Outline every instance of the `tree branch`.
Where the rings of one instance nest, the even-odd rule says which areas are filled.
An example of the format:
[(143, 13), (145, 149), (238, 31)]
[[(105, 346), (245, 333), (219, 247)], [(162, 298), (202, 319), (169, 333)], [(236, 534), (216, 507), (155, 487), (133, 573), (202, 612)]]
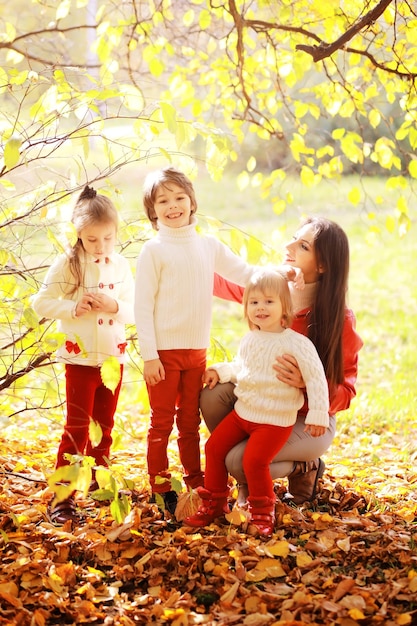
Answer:
[(362, 30), (375, 22), (382, 14), (385, 10), (394, 0), (380, 0), (379, 4), (361, 18), (342, 35), (332, 43), (321, 42), (318, 46), (314, 45), (308, 45), (300, 44), (296, 45), (296, 49), (310, 54), (315, 62), (322, 60), (330, 56), (336, 51), (340, 49), (357, 34)]

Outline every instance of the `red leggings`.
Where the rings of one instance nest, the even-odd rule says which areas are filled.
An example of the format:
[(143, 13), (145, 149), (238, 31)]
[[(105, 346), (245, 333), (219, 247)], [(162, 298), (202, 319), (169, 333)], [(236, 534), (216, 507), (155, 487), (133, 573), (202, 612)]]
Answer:
[[(58, 450), (56, 467), (67, 465), (71, 462), (64, 458), (65, 454), (77, 454), (91, 456), (95, 459), (96, 465), (102, 465), (107, 466), (112, 440), (111, 435), (114, 423), (114, 418), (121, 386), (123, 371), (123, 365), (120, 366), (121, 377), (118, 385), (114, 393), (104, 385), (101, 379), (100, 368), (96, 367), (67, 364), (65, 369), (66, 379), (67, 420)], [(89, 439), (89, 432), (90, 418), (97, 422), (102, 430), (102, 439), (97, 446), (93, 447)]]
[(222, 493), (227, 489), (228, 474), (225, 463), (228, 452), (239, 442), (248, 438), (243, 458), (243, 467), (247, 482), (250, 497), (268, 497), (274, 499), (273, 485), (269, 466), (272, 460), (290, 436), (293, 426), (283, 427), (275, 425), (255, 423), (240, 418), (233, 409), (217, 426), (209, 437), (205, 447), (206, 462), (205, 477), (205, 488), (211, 492)]
[[(202, 378), (206, 365), (206, 349), (195, 350), (178, 349), (157, 351), (165, 370), (165, 379), (154, 386), (147, 387), (151, 409), (147, 456), (148, 470), (152, 492), (161, 493), (171, 490), (169, 466), (167, 451), (169, 438), (172, 432), (175, 418), (178, 431), (178, 444), (180, 459), (183, 466), (185, 484), (193, 488), (203, 485), (203, 474), (201, 470), (199, 428), (200, 424), (199, 397), (202, 386)], [(161, 483), (156, 480), (157, 475), (168, 480)]]

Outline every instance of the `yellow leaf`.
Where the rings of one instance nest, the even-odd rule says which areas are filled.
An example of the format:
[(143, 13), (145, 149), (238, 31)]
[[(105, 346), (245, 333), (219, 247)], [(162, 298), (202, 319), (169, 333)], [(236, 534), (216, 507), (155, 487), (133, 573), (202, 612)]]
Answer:
[(372, 127), (375, 128), (378, 126), (381, 120), (381, 115), (379, 111), (375, 109), (374, 109), (370, 112), (369, 117), (369, 121)]
[(256, 160), (254, 156), (251, 156), (248, 161), (247, 164), (247, 168), (248, 172), (253, 172), (256, 167)]
[(417, 161), (416, 159), (412, 159), (410, 162), (408, 167), (410, 175), (414, 178), (417, 178)]
[(65, 18), (69, 13), (71, 3), (70, 0), (62, 0), (59, 4), (57, 9), (56, 12), (56, 20), (59, 20)]
[(246, 573), (245, 581), (250, 582), (259, 582), (263, 580), (268, 577), (268, 576), (267, 572), (258, 570), (255, 568)]
[(265, 546), (268, 553), (274, 556), (277, 556), (285, 558), (288, 556), (290, 550), (289, 543), (284, 540), (280, 541), (277, 541), (272, 545)]
[(278, 563), (274, 564), (276, 565), (270, 567), (266, 570), (269, 577), (276, 578), (285, 577), (286, 573), (282, 566)]
[(200, 29), (205, 30), (210, 26), (211, 22), (212, 19), (211, 14), (209, 11), (204, 9), (200, 12), (199, 17), (199, 23)]
[(353, 608), (348, 611), (349, 615), (352, 619), (357, 620), (365, 619), (365, 616), (362, 611), (356, 608)]
[(11, 137), (7, 142), (4, 149), (4, 163), (7, 169), (11, 169), (18, 163), (20, 156), (20, 148), (22, 143), (20, 139), (15, 137)]
[(412, 617), (410, 614), (406, 613), (405, 614), (401, 614), (395, 617), (395, 623), (399, 625), (400, 626), (407, 626), (407, 625), (412, 623)]
[(248, 185), (250, 181), (248, 173), (245, 170), (238, 175), (237, 180), (237, 184), (240, 191), (243, 191)]
[(247, 521), (249, 517), (248, 513), (243, 510), (239, 510), (238, 508), (234, 508), (231, 512), (225, 515), (225, 519), (231, 524), (236, 525), (238, 526)]
[(286, 573), (282, 567), (280, 562), (276, 559), (272, 558), (264, 558), (259, 561), (255, 568), (257, 570), (266, 573), (268, 577), (281, 577), (286, 575)]
[(188, 28), (189, 27), (193, 24), (194, 20), (194, 10), (192, 9), (190, 9), (184, 13), (183, 17), (183, 21), (184, 25)]
[(308, 565), (312, 562), (312, 558), (307, 552), (303, 551), (302, 551), (297, 554), (296, 558), (296, 562), (298, 567), (304, 567)]
[(164, 123), (165, 123), (168, 129), (171, 133), (175, 134), (177, 128), (176, 111), (174, 107), (170, 104), (166, 102), (160, 102), (160, 107)]
[(102, 438), (102, 429), (100, 425), (95, 420), (91, 419), (90, 418), (89, 427), (89, 437), (90, 441), (93, 446), (93, 447), (97, 447), (100, 442), (101, 442)]
[(120, 381), (121, 375), (120, 368), (120, 364), (117, 358), (112, 356), (105, 360), (100, 369), (101, 378), (104, 385), (113, 392), (114, 392), (118, 385)]
[(160, 76), (163, 72), (165, 68), (165, 65), (157, 58), (153, 58), (150, 62), (149, 64), (149, 68), (153, 76)]
[(356, 187), (355, 187), (349, 192), (348, 197), (349, 201), (355, 206), (357, 206), (361, 199), (361, 195), (360, 190)]

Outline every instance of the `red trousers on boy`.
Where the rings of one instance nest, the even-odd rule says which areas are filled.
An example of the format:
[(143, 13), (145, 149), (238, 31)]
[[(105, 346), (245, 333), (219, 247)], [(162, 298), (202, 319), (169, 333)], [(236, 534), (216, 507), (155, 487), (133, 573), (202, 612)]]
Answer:
[[(201, 470), (199, 429), (200, 425), (199, 397), (202, 386), (202, 377), (206, 367), (206, 350), (175, 349), (157, 351), (165, 370), (165, 379), (154, 386), (147, 387), (151, 410), (148, 443), (147, 459), (150, 484), (154, 493), (163, 493), (171, 490), (168, 454), (167, 451), (169, 438), (172, 432), (175, 419), (178, 432), (178, 444), (180, 460), (183, 466), (185, 484), (193, 489), (203, 485), (203, 474)], [(166, 478), (165, 482), (158, 482), (157, 477)]]
[[(96, 367), (67, 364), (65, 368), (66, 382), (67, 417), (65, 427), (58, 450), (56, 468), (70, 464), (64, 454), (79, 454), (94, 457), (96, 465), (107, 466), (112, 442), (112, 431), (114, 423), (114, 418), (121, 386), (123, 370), (123, 365), (120, 366), (121, 376), (118, 386), (113, 392), (104, 385), (101, 379), (100, 368)], [(99, 424), (102, 430), (102, 437), (100, 443), (94, 448), (90, 442), (89, 435), (90, 418)]]

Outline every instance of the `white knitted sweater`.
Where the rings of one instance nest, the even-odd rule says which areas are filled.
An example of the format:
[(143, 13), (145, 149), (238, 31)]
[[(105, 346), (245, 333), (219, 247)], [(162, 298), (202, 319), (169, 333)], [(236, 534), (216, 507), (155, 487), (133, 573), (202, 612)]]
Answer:
[(137, 261), (135, 295), (135, 315), (139, 344), (143, 360), (158, 359), (158, 350), (187, 349), (205, 349), (209, 346), (212, 309), (214, 274), (216, 273), (237, 284), (244, 286), (256, 268), (249, 265), (214, 237), (197, 233), (196, 229), (197, 221), (193, 215), (190, 225), (180, 228), (171, 228), (162, 224), (158, 224), (159, 229), (154, 237), (143, 245)]
[(217, 364), (209, 367), (216, 370), (221, 382), (236, 382), (235, 392), (236, 398), (235, 409), (240, 418), (257, 423), (266, 423), (289, 427), (295, 423), (298, 409), (304, 404), (303, 392), (299, 389), (286, 384), (278, 380), (272, 366), (279, 355), (290, 354), (296, 358), (306, 386), (309, 410), (305, 422), (309, 424), (328, 427), (329, 421), (329, 408), (328, 387), (322, 363), (312, 342), (306, 337), (290, 329), (286, 329), (282, 332), (276, 333), (254, 330), (246, 334), (241, 341), (236, 359), (231, 362)]

